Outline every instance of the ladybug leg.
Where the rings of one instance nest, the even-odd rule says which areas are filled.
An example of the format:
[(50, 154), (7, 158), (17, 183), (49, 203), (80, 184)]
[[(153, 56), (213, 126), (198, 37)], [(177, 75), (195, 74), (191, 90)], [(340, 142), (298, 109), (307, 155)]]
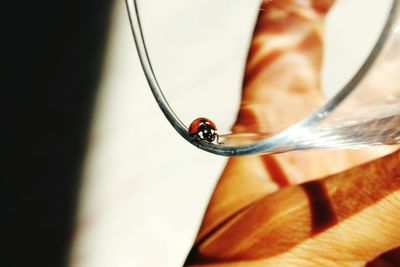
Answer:
[(215, 134), (216, 138), (216, 142), (217, 144), (224, 145), (224, 143), (219, 141), (219, 136), (216, 132)]

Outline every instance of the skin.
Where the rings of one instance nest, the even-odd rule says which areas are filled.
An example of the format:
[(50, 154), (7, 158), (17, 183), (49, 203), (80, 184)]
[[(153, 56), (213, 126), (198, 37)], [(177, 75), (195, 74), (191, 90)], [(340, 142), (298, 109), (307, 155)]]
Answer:
[[(197, 237), (185, 265), (190, 266), (364, 266), (400, 266), (400, 253), (396, 248), (400, 246), (400, 154), (396, 146), (352, 151), (337, 150), (297, 152), (275, 155), (259, 155), (233, 158), (229, 159), (212, 195)], [(323, 103), (324, 98), (320, 90), (320, 75), (323, 46), (323, 18), (333, 4), (332, 0), (309, 1), (281, 0), (277, 1), (263, 1), (246, 65), (241, 106), (233, 130), (238, 133), (248, 131), (275, 132), (281, 130), (310, 112)]]

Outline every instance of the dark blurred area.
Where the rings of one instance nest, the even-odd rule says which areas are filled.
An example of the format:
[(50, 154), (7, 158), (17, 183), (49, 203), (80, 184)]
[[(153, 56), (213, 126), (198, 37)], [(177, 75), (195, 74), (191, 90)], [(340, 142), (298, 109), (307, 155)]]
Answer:
[(82, 165), (88, 140), (88, 135), (96, 91), (101, 75), (102, 63), (112, 4), (110, 0), (61, 0), (57, 1), (25, 1), (6, 4), (3, 8), (5, 27), (2, 38), (3, 54), (2, 66), (7, 69), (3, 75), (2, 95), (3, 109), (2, 146), (5, 150), (5, 162), (2, 169), (1, 182), (1, 248), (0, 266), (65, 266), (74, 227), (74, 220)]

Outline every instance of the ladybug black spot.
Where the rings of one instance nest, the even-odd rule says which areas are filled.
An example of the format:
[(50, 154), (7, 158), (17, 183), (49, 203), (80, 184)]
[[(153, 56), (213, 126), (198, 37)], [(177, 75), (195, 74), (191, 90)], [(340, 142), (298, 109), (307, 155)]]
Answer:
[(209, 142), (213, 142), (216, 138), (216, 135), (215, 130), (211, 125), (204, 123), (203, 123), (199, 126), (198, 131), (197, 135), (200, 137), (200, 138)]
[(189, 135), (196, 138), (207, 141), (211, 143), (215, 141), (216, 139), (218, 144), (223, 144), (219, 142), (219, 136), (216, 132), (216, 127), (214, 123), (208, 119), (204, 118), (198, 118), (193, 121), (190, 126), (188, 132)]

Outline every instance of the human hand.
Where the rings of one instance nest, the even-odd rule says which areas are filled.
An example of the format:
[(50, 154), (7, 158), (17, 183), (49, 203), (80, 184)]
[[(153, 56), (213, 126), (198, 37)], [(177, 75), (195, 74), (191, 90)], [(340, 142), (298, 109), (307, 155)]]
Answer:
[[(400, 246), (400, 152), (393, 152), (394, 148), (375, 148), (356, 151), (337, 150), (297, 152), (275, 155), (261, 155), (233, 158), (229, 160), (214, 191), (193, 248), (185, 264), (189, 266), (364, 266), (369, 262), (369, 266), (400, 266), (400, 253), (394, 249)], [(305, 1), (281, 0), (263, 2), (246, 66), (241, 105), (237, 121), (233, 128), (234, 132), (258, 131), (263, 132), (276, 132), (292, 124), (323, 103), (324, 98), (320, 90), (320, 75), (323, 41), (323, 19), (334, 0)], [(393, 262), (378, 256), (390, 250)]]

